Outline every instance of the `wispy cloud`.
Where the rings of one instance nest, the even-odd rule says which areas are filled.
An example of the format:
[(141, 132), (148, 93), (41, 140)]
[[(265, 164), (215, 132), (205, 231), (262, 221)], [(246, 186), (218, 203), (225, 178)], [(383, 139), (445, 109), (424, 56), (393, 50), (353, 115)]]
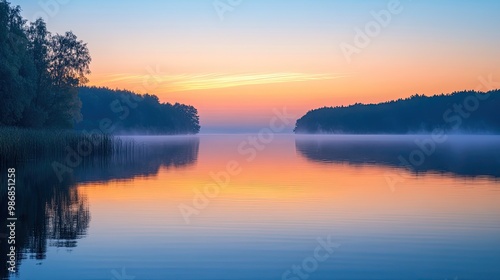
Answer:
[(183, 74), (171, 75), (155, 74), (145, 75), (123, 74), (115, 74), (104, 77), (97, 83), (100, 85), (121, 84), (124, 86), (128, 85), (139, 86), (154, 84), (163, 90), (174, 92), (211, 89), (224, 88), (252, 85), (272, 84), (277, 83), (300, 82), (322, 80), (330, 80), (349, 76), (346, 74), (334, 74), (330, 73), (322, 74), (298, 73), (259, 73), (231, 74), (213, 73), (211, 74)]

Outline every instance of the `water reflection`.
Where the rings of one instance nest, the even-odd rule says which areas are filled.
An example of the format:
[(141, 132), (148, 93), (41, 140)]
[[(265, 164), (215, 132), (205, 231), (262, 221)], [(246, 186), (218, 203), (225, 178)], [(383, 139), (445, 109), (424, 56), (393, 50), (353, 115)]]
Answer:
[(187, 167), (196, 163), (199, 151), (199, 138), (194, 136), (178, 137), (164, 137), (147, 136), (143, 137), (121, 137), (122, 143), (118, 152), (109, 157), (86, 163), (85, 168), (75, 169), (74, 178), (78, 183), (91, 182), (103, 182), (111, 180), (116, 180), (131, 179), (138, 176), (151, 176), (156, 175), (161, 167), (166, 168), (176, 168)]
[(407, 136), (303, 136), (296, 138), (296, 150), (303, 156), (309, 160), (321, 163), (347, 163), (356, 165), (361, 164), (371, 164), (405, 168), (415, 172), (447, 172), (462, 176), (491, 176), (496, 178), (500, 177), (500, 136), (451, 136), (443, 143), (432, 142), (431, 136)]
[[(16, 231), (17, 267), (19, 272), (19, 265), (23, 259), (28, 258), (40, 260), (46, 258), (47, 246), (70, 248), (75, 247), (78, 239), (85, 235), (90, 221), (90, 212), (86, 198), (80, 195), (70, 181), (59, 182), (49, 163), (35, 165), (30, 164), (16, 166), (16, 215), (18, 219), (16, 223)], [(6, 195), (1, 194), (2, 217), (7, 217)], [(0, 245), (0, 255), (5, 256), (8, 252), (8, 244), (3, 241)], [(0, 272), (2, 279), (8, 276), (8, 272), (4, 264)], [(0, 179), (0, 185), (6, 185), (5, 178)]]
[[(42, 178), (51, 169), (40, 169), (28, 177), (29, 167), (18, 168), (27, 181), (35, 177), (39, 185), (22, 191), (23, 204), (40, 203), (37, 215), (29, 218), (39, 220), (37, 231), (30, 225), (22, 229), (26, 241), (37, 237), (44, 261), (37, 260), (36, 255), (27, 253), (19, 275), (11, 279), (111, 279), (124, 268), (129, 276), (139, 279), (282, 279), (283, 273), (312, 254), (319, 238), (329, 237), (343, 245), (310, 274), (310, 279), (451, 279), (497, 279), (499, 275), (500, 227), (499, 182), (490, 178), (462, 178), (450, 172), (445, 176), (430, 173), (410, 177), (394, 192), (390, 191), (384, 175), (399, 164), (390, 156), (407, 155), (415, 139), (410, 137), (381, 138), (359, 137), (300, 137), (297, 141), (293, 135), (278, 135), (249, 162), (247, 154), (240, 153), (238, 147), (249, 135), (206, 135), (196, 138), (183, 140), (173, 137), (137, 139), (135, 146), (123, 145), (125, 151), (118, 156), (87, 162), (63, 185)], [(487, 155), (472, 150), (497, 147), (496, 138), (452, 140), (446, 146), (455, 164), (460, 153), (468, 160), (484, 160), (487, 164), (499, 157), (494, 149)], [(220, 176), (230, 161), (239, 162), (242, 173), (231, 177), (228, 186), (215, 195), (200, 197), (207, 185), (214, 185), (213, 173)], [(179, 209), (180, 204), (196, 207), (188, 225)], [(333, 158), (325, 147), (325, 143), (335, 143)], [(24, 210), (25, 215), (34, 215), (33, 210)], [(24, 240), (24, 253), (29, 244)], [(441, 155), (444, 144), (436, 154)], [(332, 162), (357, 164), (328, 164)], [(387, 157), (379, 153), (392, 153)], [(66, 246), (62, 250), (53, 246)]]
[[(83, 182), (103, 182), (113, 180), (131, 179), (138, 176), (146, 177), (156, 175), (160, 168), (182, 168), (192, 165), (197, 161), (199, 145), (199, 141), (197, 137), (183, 138), (152, 138), (131, 139), (124, 138), (119, 152), (104, 158), (94, 158), (85, 161), (60, 182), (51, 166), (52, 161), (40, 159), (11, 166), (1, 166), (0, 170), (16, 167), (16, 215), (18, 219), (16, 226), (17, 271), (19, 271), (22, 260), (27, 258), (41, 260), (45, 259), (48, 246), (69, 249), (76, 247), (78, 240), (87, 234), (91, 217), (86, 195), (80, 192), (76, 186)], [(2, 188), (0, 195), (1, 217), (7, 217), (7, 200), (6, 189)], [(0, 255), (5, 256), (8, 252), (9, 246), (5, 239), (0, 239)], [(6, 264), (1, 266), (0, 273), (0, 279), (7, 279), (9, 275)], [(6, 176), (0, 176), (0, 185), (7, 186)], [(3, 226), (0, 230), (1, 237), (7, 236), (6, 230)]]

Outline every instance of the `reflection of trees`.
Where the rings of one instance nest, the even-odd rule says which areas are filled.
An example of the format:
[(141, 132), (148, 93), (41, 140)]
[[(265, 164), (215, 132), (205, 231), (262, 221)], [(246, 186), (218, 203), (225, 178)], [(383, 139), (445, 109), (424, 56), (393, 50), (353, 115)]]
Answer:
[(420, 165), (405, 166), (400, 159), (400, 155), (409, 162), (409, 155), (420, 148), (415, 143), (416, 138), (421, 141), (431, 138), (422, 136), (312, 136), (310, 137), (299, 137), (296, 141), (296, 148), (298, 152), (309, 160), (322, 163), (341, 163), (346, 162), (350, 164), (373, 164), (407, 168), (414, 172), (449, 172), (461, 176), (487, 176), (500, 177), (500, 142), (498, 137), (492, 136), (473, 136), (469, 137), (451, 136), (445, 143), (437, 144), (434, 152), (429, 155), (425, 155), (425, 161)]
[[(154, 176), (161, 167), (168, 168), (178, 168), (188, 166), (196, 162), (199, 148), (199, 139), (195, 137), (176, 137), (171, 139), (159, 138), (153, 138), (147, 141), (123, 141), (114, 154), (103, 157), (90, 157), (74, 171), (73, 175), (60, 182), (51, 167), (52, 160), (39, 160), (11, 166), (16, 168), (16, 214), (18, 219), (16, 230), (16, 242), (18, 269), (22, 259), (26, 258), (45, 259), (48, 246), (71, 248), (77, 247), (77, 240), (86, 235), (90, 220), (90, 212), (86, 197), (81, 195), (76, 187), (77, 183), (92, 181), (105, 181), (119, 179), (129, 179), (138, 176)], [(2, 221), (6, 221), (7, 213), (6, 176), (0, 176), (0, 212)], [(4, 257), (8, 252), (8, 245), (4, 239), (0, 239), (0, 254)], [(7, 268), (4, 263), (0, 271), (0, 278), (4, 280), (8, 275)], [(0, 234), (6, 234), (6, 227), (2, 225), (0, 229)], [(8, 168), (0, 165), (0, 171)]]
[[(86, 198), (81, 196), (71, 182), (59, 182), (51, 168), (49, 162), (38, 162), (17, 166), (16, 171), (16, 215), (18, 219), (16, 226), (16, 242), (18, 269), (22, 259), (27, 258), (44, 259), (46, 256), (47, 246), (67, 247), (68, 248), (75, 247), (78, 239), (85, 235), (90, 221), (90, 214)], [(0, 245), (0, 254), (5, 255), (8, 251), (8, 245), (3, 241)], [(4, 266), (0, 273), (2, 278), (7, 277), (7, 271)], [(1, 196), (3, 212), (5, 203), (6, 195), (2, 192)], [(7, 184), (1, 178), (1, 185)]]
[(54, 245), (58, 247), (76, 247), (76, 243), (75, 240), (85, 235), (90, 221), (90, 214), (87, 203), (86, 197), (81, 197), (76, 188), (71, 188), (67, 192), (61, 193), (57, 193), (47, 205), (46, 210), (47, 222), (47, 239), (55, 240)]
[(151, 176), (157, 174), (161, 167), (168, 168), (173, 168), (186, 167), (195, 163), (197, 159), (199, 148), (199, 138), (187, 136), (185, 137), (175, 137), (171, 138), (165, 137), (152, 137), (142, 138), (138, 137), (134, 140), (128, 139), (123, 139), (116, 149), (117, 150), (111, 157), (101, 158), (86, 163), (85, 167), (75, 170), (74, 177), (77, 182), (93, 182), (123, 179), (130, 179), (139, 176)]

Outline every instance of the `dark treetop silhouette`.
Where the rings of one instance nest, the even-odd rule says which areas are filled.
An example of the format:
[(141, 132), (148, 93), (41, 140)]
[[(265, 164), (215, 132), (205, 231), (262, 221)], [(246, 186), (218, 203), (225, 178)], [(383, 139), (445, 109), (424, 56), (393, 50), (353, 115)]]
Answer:
[(45, 22), (41, 19), (29, 24), (20, 16), (20, 7), (10, 7), (9, 3), (4, 0), (0, 0), (0, 100), (0, 125), (41, 128), (48, 127), (71, 128), (74, 122), (80, 121), (80, 102), (77, 95), (77, 86), (87, 82), (85, 75), (90, 73), (89, 66), (91, 59), (86, 44), (81, 41), (71, 32), (67, 32), (63, 35), (58, 34), (54, 35), (47, 31)]
[(494, 90), (487, 93), (471, 91), (458, 92), (447, 95), (443, 94), (430, 97), (419, 95), (415, 95), (409, 98), (377, 104), (357, 104), (345, 107), (328, 107), (312, 110), (298, 120), (294, 132), (299, 133), (333, 133), (356, 134), (404, 134), (409, 133), (432, 132), (436, 129), (441, 129), (448, 132), (483, 133), (500, 133), (500, 90)]

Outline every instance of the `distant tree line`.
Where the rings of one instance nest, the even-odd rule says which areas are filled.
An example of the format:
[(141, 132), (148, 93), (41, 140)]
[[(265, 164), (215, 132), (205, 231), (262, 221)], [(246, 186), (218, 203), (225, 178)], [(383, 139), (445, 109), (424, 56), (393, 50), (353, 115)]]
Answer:
[(197, 109), (192, 106), (177, 103), (173, 104), (160, 102), (157, 96), (148, 94), (141, 95), (125, 90), (112, 90), (107, 88), (89, 87), (81, 87), (79, 90), (79, 96), (82, 101), (82, 109), (83, 121), (77, 124), (76, 128), (80, 130), (108, 130), (112, 133), (116, 133), (159, 134), (195, 134), (199, 132), (200, 127)]
[(377, 104), (355, 104), (350, 106), (326, 107), (310, 111), (296, 122), (295, 133), (327, 133), (332, 134), (336, 133), (353, 134), (399, 134), (429, 132), (439, 129), (449, 132), (478, 133), (500, 133), (500, 89), (487, 92), (465, 91), (438, 95), (430, 97), (422, 95), (415, 95), (408, 98)]
[(80, 109), (82, 104), (78, 98), (77, 87), (88, 81), (84, 76), (90, 73), (89, 66), (91, 59), (86, 44), (81, 41), (70, 31), (63, 34), (51, 34), (47, 29), (45, 23), (41, 18), (29, 24), (20, 14), (20, 7), (11, 7), (9, 2), (5, 0), (0, 0), (0, 126), (13, 126), (35, 128), (70, 128), (81, 119)]

